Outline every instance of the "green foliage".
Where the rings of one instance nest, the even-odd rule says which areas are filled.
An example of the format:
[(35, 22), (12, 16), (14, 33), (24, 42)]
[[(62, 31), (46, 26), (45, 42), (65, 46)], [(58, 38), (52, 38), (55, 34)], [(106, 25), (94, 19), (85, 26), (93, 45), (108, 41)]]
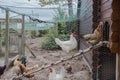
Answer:
[(37, 31), (33, 30), (31, 32), (31, 37), (34, 38), (36, 37), (36, 32)]
[[(69, 29), (67, 29), (68, 23), (69, 22), (66, 22), (62, 21), (64, 22), (59, 22), (54, 24), (54, 27), (50, 30), (49, 31), (47, 35), (46, 36), (46, 37), (42, 43), (42, 44), (41, 48), (44, 49), (49, 50), (60, 49), (60, 48), (55, 42), (55, 38), (59, 38), (59, 39), (64, 41), (69, 39), (69, 35), (67, 30)], [(56, 21), (62, 19), (62, 20), (68, 18), (68, 17), (65, 13), (65, 12), (59, 9), (58, 10), (57, 12), (56, 10), (56, 15), (54, 17), (55, 22)]]
[(62, 34), (58, 34), (56, 30), (55, 31), (55, 27), (51, 29), (50, 29), (47, 35), (46, 36), (46, 37), (42, 43), (41, 48), (44, 49), (49, 50), (60, 49), (60, 48), (55, 42), (55, 38), (58, 38), (62, 40), (68, 40), (68, 35)]
[(45, 35), (46, 33), (47, 35), (48, 30), (41, 30), (37, 31), (39, 32), (38, 36), (41, 37)]
[(42, 43), (41, 48), (49, 50), (58, 49), (59, 48), (58, 44), (57, 46), (54, 40), (56, 36), (57, 38), (57, 34), (56, 29), (55, 31), (52, 27), (52, 29), (50, 29), (47, 35), (46, 36), (46, 37)]

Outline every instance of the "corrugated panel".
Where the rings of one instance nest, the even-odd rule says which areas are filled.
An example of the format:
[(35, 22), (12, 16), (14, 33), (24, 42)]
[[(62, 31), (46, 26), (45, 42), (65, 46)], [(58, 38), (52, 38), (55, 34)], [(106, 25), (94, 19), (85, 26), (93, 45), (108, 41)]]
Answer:
[(80, 19), (80, 33), (83, 34), (92, 33), (92, 14), (93, 8), (92, 7), (93, 1), (91, 0), (82, 0), (81, 7), (81, 12), (80, 16), (81, 14)]

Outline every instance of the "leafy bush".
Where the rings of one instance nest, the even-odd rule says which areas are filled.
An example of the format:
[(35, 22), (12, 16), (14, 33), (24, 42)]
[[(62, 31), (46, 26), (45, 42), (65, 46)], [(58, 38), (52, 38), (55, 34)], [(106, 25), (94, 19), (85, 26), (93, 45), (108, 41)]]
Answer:
[(31, 33), (31, 37), (34, 38), (36, 37), (36, 31), (32, 30)]
[(60, 38), (62, 40), (67, 40), (69, 38), (64, 34), (60, 35), (59, 36), (57, 32), (53, 27), (50, 31), (49, 29), (48, 35), (47, 33), (46, 37), (42, 43), (41, 48), (44, 49), (49, 50), (60, 49), (60, 48), (55, 42), (55, 38)]
[[(42, 44), (41, 48), (49, 50), (50, 49), (51, 50), (56, 49), (60, 49), (60, 47), (56, 44), (54, 39), (56, 38), (60, 38), (59, 39), (64, 41), (67, 40), (68, 40), (68, 36), (67, 32), (68, 34), (67, 28), (67, 24), (64, 20), (63, 22), (61, 19), (66, 19), (68, 17), (65, 13), (65, 12), (59, 9), (56, 11), (56, 15), (54, 17), (55, 21), (59, 21), (58, 22), (59, 23), (55, 23), (53, 28), (50, 30), (49, 31), (47, 35), (46, 34), (46, 38), (42, 43)], [(60, 19), (62, 21), (60, 22), (59, 22)]]
[(39, 30), (38, 33), (39, 31), (38, 37), (41, 37), (45, 35), (45, 33), (46, 35), (48, 30)]

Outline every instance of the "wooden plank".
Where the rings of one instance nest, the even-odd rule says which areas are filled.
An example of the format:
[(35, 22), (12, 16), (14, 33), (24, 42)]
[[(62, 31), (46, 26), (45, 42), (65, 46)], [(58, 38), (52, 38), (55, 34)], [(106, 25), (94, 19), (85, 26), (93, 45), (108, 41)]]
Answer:
[(9, 12), (10, 11), (6, 10), (6, 34), (5, 43), (6, 41), (5, 50), (5, 64), (9, 63), (8, 62), (9, 54)]
[(25, 40), (24, 35), (24, 31), (25, 23), (24, 25), (25, 20), (25, 16), (23, 14), (22, 16), (22, 25), (21, 34), (22, 38), (21, 41), (21, 54), (24, 55), (25, 55)]
[(111, 3), (107, 3), (101, 6), (101, 12), (103, 12), (108, 9), (111, 9)]
[(101, 4), (105, 4), (110, 2), (111, 1), (113, 0), (102, 0), (101, 3)]
[(109, 10), (105, 10), (103, 13), (102, 11), (101, 18), (106, 18), (111, 17), (112, 11), (112, 9), (107, 9)]
[(120, 54), (118, 52), (116, 55), (116, 80), (120, 80)]
[[(12, 23), (12, 22), (21, 23), (23, 21), (19, 18), (14, 18), (16, 19), (10, 18), (9, 17), (9, 22)], [(0, 22), (5, 22), (6, 19), (2, 18), (0, 18)]]

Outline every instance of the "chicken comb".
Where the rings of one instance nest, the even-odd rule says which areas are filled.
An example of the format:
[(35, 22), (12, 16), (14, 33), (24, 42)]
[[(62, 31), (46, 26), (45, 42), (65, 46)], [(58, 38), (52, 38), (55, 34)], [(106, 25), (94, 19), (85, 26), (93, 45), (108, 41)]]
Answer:
[(49, 68), (50, 72), (53, 72), (53, 69), (51, 68)]
[(21, 61), (20, 58), (17, 58), (17, 61)]

